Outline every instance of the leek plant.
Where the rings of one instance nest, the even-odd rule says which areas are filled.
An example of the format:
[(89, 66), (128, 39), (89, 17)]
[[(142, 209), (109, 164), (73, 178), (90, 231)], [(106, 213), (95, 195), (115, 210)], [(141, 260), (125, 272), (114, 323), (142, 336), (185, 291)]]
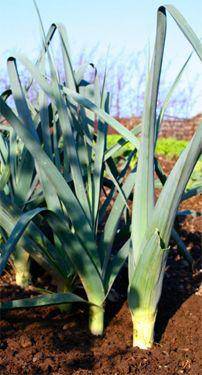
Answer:
[[(20, 139), (10, 126), (1, 126), (0, 140), (1, 144), (0, 153), (2, 169), (0, 179), (0, 194), (1, 198), (0, 207), (0, 225), (4, 239), (8, 238), (20, 215), (27, 210), (39, 205), (43, 198), (40, 189), (36, 186), (40, 183), (35, 168), (35, 164), (31, 156)], [(12, 260), (15, 272), (16, 284), (22, 287), (26, 287), (30, 281), (31, 277), (29, 270), (30, 257), (28, 252), (21, 246), (17, 246), (14, 253), (12, 255)], [(35, 228), (35, 237), (40, 239), (40, 246), (44, 246), (48, 241), (36, 225)], [(33, 256), (40, 265), (44, 266), (47, 262), (41, 262), (38, 251)], [(11, 95), (11, 91), (9, 90), (2, 94), (6, 101)], [(51, 272), (54, 279), (60, 282), (59, 275), (55, 272)], [(33, 244), (31, 246), (37, 248), (39, 245), (35, 243), (35, 247)], [(30, 247), (30, 245), (25, 242), (26, 246)], [(45, 268), (50, 270), (50, 266)], [(5, 221), (5, 214), (7, 218)]]
[[(6, 200), (2, 193), (0, 218), (2, 227), (10, 233), (9, 238), (2, 250), (2, 256), (0, 262), (0, 271), (2, 272), (10, 255), (19, 243), (29, 243), (26, 249), (32, 257), (40, 254), (40, 261), (48, 263), (61, 275), (60, 289), (65, 293), (51, 294), (46, 297), (12, 302), (10, 307), (36, 306), (41, 304), (78, 302), (78, 296), (71, 293), (69, 280), (79, 276), (85, 290), (90, 308), (89, 327), (93, 334), (102, 334), (104, 321), (104, 303), (116, 276), (128, 256), (129, 241), (114, 255), (111, 250), (121, 217), (135, 182), (135, 167), (125, 179), (128, 162), (123, 171), (119, 174), (111, 156), (115, 150), (106, 151), (106, 141), (108, 124), (117, 130), (137, 148), (140, 142), (136, 137), (140, 130), (139, 126), (132, 134), (109, 115), (109, 95), (105, 90), (105, 79), (100, 91), (96, 70), (94, 82), (90, 83), (85, 80), (86, 65), (74, 73), (69, 52), (66, 32), (63, 26), (53, 24), (44, 39), (40, 57), (35, 65), (22, 55), (16, 57), (28, 70), (39, 87), (39, 105), (30, 105), (25, 91), (22, 86), (15, 57), (8, 59), (8, 69), (12, 93), (17, 112), (8, 106), (4, 97), (0, 96), (0, 112), (7, 120), (34, 160), (40, 186), (34, 190), (34, 198), (28, 201), (25, 213), (19, 213), (18, 219), (12, 217), (12, 207), (5, 208)], [(50, 42), (57, 29), (61, 42), (65, 75), (65, 82), (60, 82), (50, 50)], [(111, 200), (116, 200), (102, 231), (103, 223)], [(104, 185), (108, 186), (109, 192), (104, 202), (101, 202), (101, 196)], [(45, 230), (41, 226), (44, 221), (51, 232), (51, 240), (47, 238)], [(45, 73), (45, 64), (46, 56), (49, 63), (50, 77)], [(36, 209), (33, 204), (38, 199), (38, 204)], [(90, 103), (91, 108), (86, 107), (85, 103)], [(40, 200), (42, 194), (46, 203)], [(122, 147), (121, 142), (117, 147)], [(34, 245), (33, 250), (30, 241)]]
[[(2, 126), (0, 133), (0, 161), (1, 165), (0, 182), (0, 191), (4, 192), (7, 197), (10, 201), (14, 205), (23, 211), (26, 202), (29, 198), (36, 185), (36, 177), (34, 161), (14, 131), (8, 126)], [(15, 272), (16, 284), (22, 287), (27, 286), (30, 280), (29, 263), (29, 254), (21, 248), (17, 248), (13, 255), (12, 259)], [(11, 93), (9, 89), (8, 91), (4, 93), (5, 98), (9, 97)]]
[(156, 107), (163, 55), (166, 32), (166, 10), (170, 13), (188, 40), (189, 40), (201, 60), (202, 58), (202, 44), (180, 13), (172, 6), (169, 5), (158, 9), (156, 38), (152, 63), (148, 76), (145, 98), (144, 111), (142, 122), (142, 134), (140, 147), (138, 157), (138, 162), (132, 215), (131, 246), (131, 251), (129, 255), (129, 275), (128, 302), (131, 313), (133, 325), (133, 345), (145, 349), (152, 347), (154, 336), (154, 327), (157, 311), (157, 307), (162, 289), (162, 284), (168, 252), (168, 245), (178, 206), (190, 176), (201, 153), (202, 149), (202, 125), (200, 125), (192, 139), (180, 156), (169, 176), (166, 181), (164, 186), (156, 203), (155, 203), (154, 180), (154, 156), (158, 126), (156, 119)]
[[(0, 150), (1, 165), (2, 169), (0, 177), (0, 182), (1, 200), (0, 205), (1, 209), (0, 216), (0, 226), (3, 231), (4, 238), (8, 238), (20, 214), (29, 210), (40, 204), (44, 201), (43, 191), (39, 188), (39, 179), (36, 170), (34, 160), (29, 152), (21, 140), (13, 129), (9, 125), (1, 127), (0, 138), (1, 147)], [(12, 260), (15, 272), (16, 283), (22, 287), (27, 286), (31, 278), (29, 270), (29, 265), (30, 257), (28, 252), (20, 246), (17, 246), (15, 251), (12, 255)], [(66, 289), (67, 287), (56, 272), (52, 272), (55, 284)], [(36, 226), (35, 230), (41, 246), (44, 239), (41, 231)], [(43, 120), (43, 114), (41, 114), (42, 120), (38, 125), (36, 130), (38, 135), (42, 134)], [(2, 98), (7, 101), (12, 94), (12, 90), (8, 90), (2, 94)], [(23, 116), (23, 108), (16, 102), (16, 108), (19, 116)], [(69, 280), (68, 285), (71, 284), (73, 277), (73, 271), (69, 269)], [(30, 109), (33, 114), (35, 110), (31, 102), (27, 100)], [(27, 98), (28, 94), (28, 90), (21, 86), (22, 91)], [(7, 209), (7, 219), (10, 218), (10, 222), (3, 220)], [(38, 254), (33, 257), (38, 261)], [(11, 206), (14, 210), (11, 213)], [(40, 244), (35, 244), (36, 248)], [(66, 265), (66, 269), (71, 267)], [(46, 237), (46, 243), (48, 241)], [(39, 99), (40, 106), (40, 98)]]

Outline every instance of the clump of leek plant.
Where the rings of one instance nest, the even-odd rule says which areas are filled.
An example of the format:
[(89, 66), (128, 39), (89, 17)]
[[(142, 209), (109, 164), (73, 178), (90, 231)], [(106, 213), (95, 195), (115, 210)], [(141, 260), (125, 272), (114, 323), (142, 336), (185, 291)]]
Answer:
[(182, 16), (174, 7), (169, 5), (158, 9), (156, 38), (153, 58), (147, 81), (143, 119), (142, 120), (142, 134), (138, 158), (137, 174), (134, 195), (133, 212), (132, 214), (131, 251), (129, 255), (129, 276), (128, 299), (129, 308), (131, 312), (133, 325), (133, 345), (145, 349), (152, 347), (154, 336), (154, 327), (157, 311), (157, 307), (162, 289), (162, 284), (168, 252), (168, 245), (178, 206), (190, 176), (199, 157), (202, 151), (202, 125), (200, 125), (192, 139), (180, 156), (173, 169), (168, 177), (156, 203), (155, 204), (154, 181), (154, 155), (158, 125), (156, 119), (156, 107), (163, 55), (166, 32), (166, 10), (170, 13), (188, 40), (189, 40), (201, 60), (202, 58), (202, 44), (186, 21)]
[[(19, 212), (17, 221), (12, 215), (11, 207), (6, 206), (6, 197), (2, 194), (0, 224), (10, 235), (1, 252), (0, 267), (1, 273), (9, 257), (19, 243), (28, 243), (25, 249), (33, 257), (37, 255), (40, 263), (50, 264), (50, 268), (60, 275), (60, 290), (64, 293), (48, 294), (27, 300), (14, 301), (2, 305), (2, 308), (34, 306), (84, 301), (71, 292), (71, 281), (78, 275), (84, 287), (90, 307), (89, 327), (91, 332), (97, 335), (103, 333), (105, 300), (115, 279), (128, 255), (129, 240), (123, 246), (116, 254), (112, 254), (111, 250), (122, 213), (135, 182), (135, 168), (124, 180), (129, 162), (119, 174), (112, 158), (113, 152), (122, 147), (124, 140), (108, 151), (106, 145), (108, 124), (118, 131), (124, 138), (133, 143), (134, 148), (139, 146), (139, 141), (135, 136), (140, 130), (139, 126), (132, 134), (109, 115), (109, 95), (105, 89), (105, 79), (100, 90), (97, 74), (93, 83), (87, 82), (85, 78), (86, 65), (74, 72), (70, 57), (66, 32), (62, 25), (52, 24), (46, 36), (43, 34), (43, 47), (40, 57), (34, 66), (23, 54), (8, 59), (8, 70), (12, 93), (17, 111), (15, 111), (8, 106), (4, 97), (0, 96), (0, 112), (7, 120), (30, 154), (35, 162), (39, 187), (34, 190), (33, 200), (29, 201), (25, 213)], [(17, 61), (24, 65), (32, 77), (39, 87), (39, 104), (30, 106), (18, 72)], [(65, 75), (65, 82), (60, 82), (49, 47), (56, 29), (58, 31), (62, 50)], [(110, 203), (115, 197), (115, 202), (102, 231), (100, 231)], [(105, 184), (108, 188), (108, 194), (105, 201), (101, 204), (101, 194)], [(51, 240), (46, 233), (43, 223), (51, 230)], [(49, 76), (45, 71), (46, 59), (49, 64)], [(32, 204), (38, 200), (39, 205)]]

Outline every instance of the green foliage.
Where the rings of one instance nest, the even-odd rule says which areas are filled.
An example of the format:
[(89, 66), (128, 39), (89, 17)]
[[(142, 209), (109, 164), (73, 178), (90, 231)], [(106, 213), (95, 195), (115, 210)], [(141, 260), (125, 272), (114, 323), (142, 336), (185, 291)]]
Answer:
[(184, 150), (188, 143), (188, 141), (184, 140), (178, 140), (174, 138), (159, 138), (157, 142), (156, 149), (156, 154), (158, 155), (162, 155), (170, 159), (171, 158), (175, 157), (173, 158), (179, 157), (183, 150)]
[[(158, 156), (164, 156), (167, 160), (174, 159), (178, 158), (184, 149), (185, 149), (189, 142), (186, 140), (178, 140), (175, 138), (159, 138), (157, 141), (155, 153)], [(202, 160), (198, 160), (190, 177), (189, 181), (187, 185), (187, 189), (194, 188), (195, 185), (199, 185), (202, 181)], [(127, 159), (129, 155), (133, 150), (133, 146), (129, 143), (128, 143), (123, 146), (121, 150), (117, 151), (114, 155), (114, 159), (116, 163), (120, 163), (121, 160)], [(107, 137), (107, 144), (109, 149), (115, 145), (121, 138), (121, 136), (117, 134), (109, 134)], [(137, 160), (137, 156), (134, 156), (131, 161), (130, 167), (134, 167)]]
[[(156, 149), (156, 154), (165, 156), (169, 159), (178, 157), (188, 144), (188, 141), (184, 140), (178, 140), (174, 138), (159, 138), (157, 142)], [(132, 150), (134, 148), (128, 142), (122, 149), (122, 150), (116, 153), (114, 157), (123, 156), (127, 157)], [(107, 138), (107, 143), (109, 149), (119, 141), (121, 137), (117, 134), (109, 134)]]

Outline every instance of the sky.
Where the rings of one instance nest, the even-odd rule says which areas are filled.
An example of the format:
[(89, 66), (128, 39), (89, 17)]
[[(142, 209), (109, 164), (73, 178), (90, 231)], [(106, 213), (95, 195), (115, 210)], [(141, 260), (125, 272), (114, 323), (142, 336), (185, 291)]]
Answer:
[[(98, 44), (101, 53), (106, 53), (109, 46), (111, 50), (119, 52), (124, 48), (129, 53), (134, 52), (134, 54), (141, 50), (147, 45), (152, 49), (155, 35), (156, 17), (156, 11), (159, 5), (162, 5), (162, 1), (152, 0), (104, 0), (100, 1), (86, 0), (37, 0), (46, 31), (51, 22), (62, 22), (67, 28), (71, 49), (76, 55), (83, 49), (89, 50)], [(16, 50), (28, 54), (32, 58), (36, 57), (40, 42), (40, 36), (37, 16), (32, 0), (0, 0), (1, 27), (0, 40), (0, 71), (5, 67), (6, 57)], [(168, 31), (166, 41), (166, 47), (165, 60), (171, 61), (171, 71), (174, 77), (189, 54), (192, 49), (170, 16), (168, 16)], [(178, 8), (193, 28), (199, 37), (202, 38), (202, 25), (201, 21), (202, 7), (202, 0), (173, 0), (172, 4)], [(201, 67), (198, 57), (194, 56), (191, 61), (186, 74), (189, 79), (197, 74), (202, 74)], [(202, 78), (197, 82), (198, 92), (201, 90)], [(201, 101), (197, 106), (202, 108)]]

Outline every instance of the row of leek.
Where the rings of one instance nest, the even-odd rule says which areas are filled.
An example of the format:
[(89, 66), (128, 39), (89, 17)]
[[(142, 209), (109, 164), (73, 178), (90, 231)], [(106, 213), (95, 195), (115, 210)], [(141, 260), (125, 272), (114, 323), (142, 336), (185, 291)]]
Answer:
[[(102, 334), (104, 325), (104, 310), (105, 302), (113, 283), (124, 263), (128, 260), (129, 285), (128, 290), (128, 303), (133, 323), (133, 345), (142, 348), (152, 347), (154, 333), (154, 326), (168, 252), (168, 244), (171, 234), (186, 257), (192, 263), (191, 258), (173, 226), (179, 202), (197, 191), (183, 194), (192, 171), (201, 153), (202, 129), (200, 125), (193, 138), (179, 158), (169, 177), (166, 179), (155, 156), (155, 147), (158, 133), (169, 98), (180, 79), (187, 62), (174, 82), (158, 117), (156, 113), (156, 108), (166, 32), (166, 10), (170, 13), (201, 59), (202, 55), (201, 42), (179, 12), (172, 5), (158, 8), (156, 39), (151, 67), (148, 72), (143, 118), (141, 126), (129, 131), (109, 115), (109, 95), (105, 89), (105, 78), (101, 90), (95, 69), (95, 78), (93, 83), (86, 82), (85, 75), (87, 66), (82, 66), (77, 72), (73, 71), (66, 32), (63, 26), (52, 24), (46, 36), (41, 22), (43, 46), (38, 60), (34, 65), (24, 56), (19, 54), (7, 60), (11, 89), (10, 93), (15, 101), (15, 109), (8, 106), (6, 93), (0, 96), (0, 112), (12, 127), (9, 142), (1, 138), (1, 143), (6, 149), (5, 153), (1, 150), (2, 159), (6, 172), (1, 176), (0, 226), (5, 238), (5, 244), (2, 248), (0, 262), (0, 273), (4, 269), (10, 256), (15, 252), (25, 251), (51, 273), (58, 287), (58, 293), (52, 293), (30, 299), (12, 301), (0, 304), (2, 308), (38, 306), (50, 304), (61, 304), (85, 301), (74, 293), (75, 280), (79, 277), (85, 291), (90, 310), (89, 319), (89, 327), (93, 334)], [(60, 81), (50, 49), (52, 37), (58, 31), (62, 51), (65, 76), (65, 82)], [(131, 142), (133, 150), (122, 170), (118, 170), (111, 156), (127, 142)], [(131, 228), (129, 236), (116, 253), (112, 250), (118, 229)], [(114, 128), (123, 138), (109, 150), (106, 144), (108, 126)], [(22, 185), (16, 174), (19, 170), (28, 188), (13, 199), (13, 179)], [(27, 87), (23, 87), (18, 70), (18, 62), (30, 73), (31, 79)], [(164, 185), (157, 202), (155, 204), (154, 171)], [(28, 92), (35, 81), (38, 87), (38, 101), (34, 104), (29, 101)], [(20, 144), (21, 157), (13, 162), (12, 138)], [(130, 161), (136, 151), (138, 163), (130, 171)], [(128, 200), (133, 197), (132, 220), (128, 214)], [(113, 201), (113, 205), (107, 217), (108, 209)], [(103, 196), (107, 187), (107, 193), (103, 203)], [(25, 194), (22, 203), (18, 198)], [(48, 74), (45, 68), (48, 61)], [(120, 219), (124, 218), (120, 228)], [(141, 137), (137, 138), (141, 129)]]

